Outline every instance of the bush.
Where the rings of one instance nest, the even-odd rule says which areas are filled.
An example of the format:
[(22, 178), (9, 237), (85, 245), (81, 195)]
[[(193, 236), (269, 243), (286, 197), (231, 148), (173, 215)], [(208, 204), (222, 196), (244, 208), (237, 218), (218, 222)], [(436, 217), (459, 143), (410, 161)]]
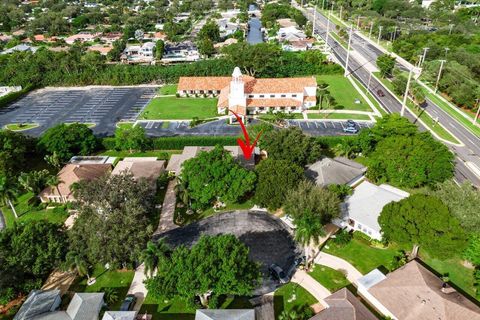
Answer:
[(334, 238), (332, 238), (334, 243), (340, 247), (342, 247), (346, 245), (350, 242), (353, 237), (353, 236), (351, 233), (344, 229), (340, 230), (342, 231), (337, 232), (337, 233)]

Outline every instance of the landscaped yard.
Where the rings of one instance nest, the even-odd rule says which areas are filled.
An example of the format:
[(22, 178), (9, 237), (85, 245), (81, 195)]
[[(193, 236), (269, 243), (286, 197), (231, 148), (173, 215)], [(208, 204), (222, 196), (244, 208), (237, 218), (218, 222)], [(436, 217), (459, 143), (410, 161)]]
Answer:
[(159, 89), (159, 94), (162, 95), (175, 95), (177, 91), (177, 84), (167, 84), (163, 86)]
[(218, 116), (217, 111), (217, 99), (211, 98), (188, 98), (166, 97), (161, 97), (159, 98), (152, 99), (140, 116), (140, 119), (155, 119), (176, 120), (183, 119), (187, 120), (196, 117), (200, 119), (210, 118)]
[(378, 267), (383, 265), (383, 266), (388, 267), (393, 260), (394, 256), (397, 254), (398, 250), (395, 246), (386, 248), (377, 248), (370, 246), (368, 242), (354, 234), (354, 236), (350, 242), (344, 246), (340, 247), (330, 240), (325, 247), (324, 250), (326, 252), (344, 259), (349, 262), (362, 273), (365, 274)]
[(107, 270), (102, 266), (96, 266), (91, 276), (96, 278), (96, 282), (90, 286), (86, 286), (87, 278), (77, 278), (73, 285), (68, 290), (76, 292), (104, 292), (106, 288), (113, 288), (117, 297), (116, 301), (109, 306), (109, 310), (119, 310), (120, 306), (124, 299), (127, 293), (134, 276), (134, 271), (130, 270)]
[[(35, 196), (31, 193), (27, 193), (22, 195), (14, 202), (14, 206), (19, 217), (17, 222), (22, 222), (36, 220), (47, 220), (51, 222), (58, 223), (64, 223), (69, 215), (67, 211), (62, 207), (60, 207), (53, 209), (44, 209), (40, 207), (32, 206), (28, 204), (29, 200)], [(9, 206), (5, 206), (1, 208), (4, 215), (7, 227), (13, 226), (15, 219), (14, 215)]]
[(333, 293), (346, 286), (350, 284), (350, 283), (346, 278), (344, 274), (339, 271), (333, 269), (326, 266), (315, 264), (313, 270), (309, 274), (316, 280), (325, 287)]
[(275, 316), (278, 320), (278, 316), (282, 313), (283, 309), (288, 311), (302, 309), (317, 303), (318, 301), (311, 294), (298, 284), (290, 282), (276, 290), (274, 294), (274, 302)]
[[(349, 80), (341, 75), (320, 75), (316, 77), (317, 79), (317, 83), (324, 82), (329, 85), (327, 89), (335, 100), (336, 104), (330, 107), (330, 109), (355, 110), (362, 111), (372, 111), (368, 104), (366, 102), (361, 96), (361, 95), (353, 86)], [(321, 107), (325, 109), (327, 107), (327, 103), (325, 101)], [(361, 102), (359, 104), (355, 103), (356, 98)], [(319, 88), (317, 92), (320, 92)]]
[(307, 114), (309, 119), (333, 119), (337, 120), (342, 119), (349, 120), (347, 119), (358, 120), (371, 120), (371, 119), (368, 115), (360, 114), (340, 113), (327, 113), (329, 114), (321, 113), (309, 113)]

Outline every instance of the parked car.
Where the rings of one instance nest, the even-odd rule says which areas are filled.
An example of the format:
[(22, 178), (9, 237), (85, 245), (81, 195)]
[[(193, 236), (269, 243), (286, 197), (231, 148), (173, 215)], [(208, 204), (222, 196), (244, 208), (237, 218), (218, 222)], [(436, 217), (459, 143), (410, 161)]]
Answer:
[(385, 96), (384, 92), (380, 89), (378, 90), (377, 91), (378, 96), (383, 97)]
[(129, 311), (133, 310), (134, 307), (137, 299), (133, 294), (128, 294), (125, 299), (122, 303), (121, 308), (120, 306), (120, 311)]
[(282, 284), (290, 282), (288, 281), (290, 280), (281, 267), (275, 264), (272, 264), (269, 268), (269, 270), (271, 274), (274, 278), (279, 280)]
[(343, 127), (343, 131), (346, 133), (350, 133), (354, 134), (358, 133), (359, 130), (355, 127), (352, 127), (348, 126), (344, 128)]
[(356, 122), (353, 122), (355, 121), (349, 119), (349, 120), (346, 121), (347, 125), (347, 127), (355, 127), (357, 126)]

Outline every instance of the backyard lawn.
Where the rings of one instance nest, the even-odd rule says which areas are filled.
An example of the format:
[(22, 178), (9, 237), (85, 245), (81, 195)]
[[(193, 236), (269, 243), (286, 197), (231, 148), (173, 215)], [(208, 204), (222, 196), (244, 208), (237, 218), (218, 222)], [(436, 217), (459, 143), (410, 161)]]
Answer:
[[(54, 209), (44, 209), (40, 207), (31, 206), (27, 203), (35, 196), (31, 193), (25, 193), (19, 197), (14, 203), (14, 206), (19, 217), (17, 222), (22, 222), (36, 220), (47, 220), (51, 222), (58, 223), (64, 223), (69, 215), (67, 211), (62, 207), (58, 207)], [(5, 206), (1, 208), (4, 215), (7, 227), (13, 226), (15, 219), (14, 215), (9, 206)]]
[(344, 259), (349, 262), (362, 273), (365, 274), (378, 267), (384, 265), (382, 266), (388, 267), (399, 250), (395, 247), (381, 248), (377, 248), (370, 246), (366, 240), (360, 238), (354, 234), (353, 238), (347, 245), (340, 247), (330, 240), (325, 247), (324, 250), (326, 252)]
[[(363, 111), (372, 111), (368, 104), (366, 102), (361, 96), (359, 92), (355, 89), (349, 80), (341, 75), (317, 75), (317, 83), (324, 82), (328, 84), (328, 90), (335, 100), (336, 104), (334, 106), (330, 106), (331, 109), (354, 110)], [(325, 109), (328, 105), (324, 102), (322, 106)], [(355, 103), (356, 98), (361, 102), (359, 104)], [(321, 91), (318, 88), (317, 93)]]
[(333, 269), (323, 265), (315, 264), (313, 270), (309, 274), (316, 280), (325, 287), (333, 293), (346, 286), (350, 284), (350, 283), (346, 278), (344, 274), (339, 271)]
[(76, 292), (104, 292), (106, 288), (113, 288), (117, 296), (116, 301), (109, 306), (109, 310), (119, 310), (120, 307), (127, 293), (134, 276), (134, 270), (108, 270), (101, 266), (96, 266), (92, 274), (92, 277), (96, 277), (96, 281), (93, 285), (89, 286), (86, 285), (87, 279), (83, 277), (82, 278), (78, 277), (72, 285), (69, 290)]
[(215, 117), (217, 116), (217, 99), (211, 98), (188, 98), (166, 97), (162, 97), (158, 98), (152, 99), (140, 116), (140, 119), (153, 120), (153, 119), (174, 120), (178, 120), (182, 119), (187, 120), (196, 117), (200, 119)]
[(293, 310), (303, 309), (305, 307), (310, 306), (318, 302), (311, 294), (298, 284), (290, 282), (276, 290), (274, 294), (274, 300), (275, 318), (278, 319), (278, 316), (282, 313), (283, 309), (288, 311)]

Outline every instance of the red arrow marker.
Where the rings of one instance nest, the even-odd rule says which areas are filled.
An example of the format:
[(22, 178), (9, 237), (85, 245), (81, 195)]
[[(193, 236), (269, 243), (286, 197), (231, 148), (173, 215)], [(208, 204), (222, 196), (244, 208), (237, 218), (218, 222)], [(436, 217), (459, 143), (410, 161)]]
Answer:
[(245, 142), (240, 138), (237, 139), (237, 142), (241, 149), (242, 149), (245, 160), (249, 160), (251, 157), (257, 142), (262, 132), (259, 133), (256, 138), (252, 145), (250, 145), (250, 139), (247, 131), (244, 124), (241, 119), (241, 118), (238, 114), (231, 110), (228, 110), (233, 113), (239, 123), (240, 123), (241, 127), (245, 140)]

